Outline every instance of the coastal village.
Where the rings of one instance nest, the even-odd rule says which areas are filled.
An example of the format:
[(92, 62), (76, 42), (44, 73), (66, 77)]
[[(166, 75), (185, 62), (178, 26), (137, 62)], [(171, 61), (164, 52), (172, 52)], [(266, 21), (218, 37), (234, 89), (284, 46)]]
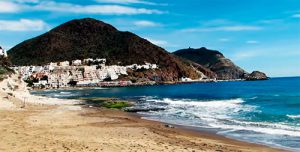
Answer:
[[(42, 66), (15, 66), (11, 67), (20, 77), (23, 80), (27, 83), (29, 87), (36, 89), (55, 89), (59, 88), (82, 87), (106, 87), (121, 86), (144, 85), (152, 85), (157, 83), (156, 81), (152, 81), (148, 80), (143, 82), (133, 82), (130, 80), (120, 80), (120, 78), (128, 76), (128, 71), (142, 71), (159, 69), (159, 65), (145, 62), (143, 65), (134, 64), (125, 66), (117, 65), (106, 65), (107, 61), (105, 58), (88, 58), (81, 60), (77, 59), (77, 60), (57, 62), (52, 62)], [(203, 73), (201, 78), (197, 80), (192, 80), (191, 78), (185, 77), (180, 78), (179, 83), (198, 82), (217, 81), (215, 80), (208, 79)], [(0, 57), (4, 58), (8, 57), (6, 50), (0, 47)]]
[[(42, 66), (15, 66), (11, 67), (20, 77), (23, 80), (27, 83), (29, 87), (36, 89), (55, 89), (59, 88), (82, 87), (102, 87), (121, 86), (144, 85), (152, 85), (158, 82), (153, 81), (137, 82), (133, 82), (130, 80), (120, 80), (120, 77), (124, 77), (128, 76), (128, 70), (133, 71), (137, 71), (154, 70), (160, 67), (156, 64), (148, 63), (146, 62), (142, 65), (134, 64), (125, 66), (117, 65), (106, 65), (107, 61), (105, 58), (97, 58), (95, 59), (89, 58), (81, 60), (77, 59), (77, 60), (57, 62), (52, 62)], [(206, 81), (213, 81), (206, 78), (206, 76), (202, 74), (202, 78), (198, 80), (193, 80), (187, 77), (182, 77), (179, 82), (183, 83), (183, 82)], [(0, 47), (0, 57), (4, 58), (8, 57), (6, 50)]]
[[(146, 62), (141, 65), (137, 64), (127, 65), (107, 65), (107, 59), (103, 58), (89, 58), (81, 60), (77, 59), (72, 61), (52, 62), (45, 65), (39, 66), (15, 66), (11, 67), (20, 77), (23, 80), (27, 83), (29, 87), (36, 89), (55, 89), (60, 88), (83, 87), (109, 87), (148, 85), (156, 84), (160, 81), (146, 79), (138, 82), (127, 78), (129, 72), (136, 72), (141, 71), (154, 70), (159, 69), (159, 65)], [(215, 78), (209, 78), (205, 75), (200, 72), (202, 76), (198, 79), (194, 80), (188, 77), (182, 77), (174, 83), (208, 82), (225, 81), (227, 80), (218, 80)], [(0, 47), (0, 57), (4, 58), (8, 57), (6, 50)], [(243, 79), (234, 79), (236, 81)], [(163, 83), (169, 84), (167, 81)]]
[(156, 64), (146, 63), (142, 65), (135, 64), (126, 66), (114, 65), (106, 65), (106, 59), (95, 59), (90, 58), (82, 60), (74, 60), (70, 62), (69, 61), (57, 62), (54, 63), (52, 62), (44, 66), (28, 66), (12, 67), (17, 72), (22, 76), (20, 77), (32, 86), (30, 87), (47, 89), (56, 88), (81, 87), (86, 87), (109, 86), (126, 86), (133, 85), (131, 81), (117, 81), (120, 76), (128, 76), (127, 72), (129, 69), (133, 71), (142, 69), (146, 70), (155, 69), (159, 68)]

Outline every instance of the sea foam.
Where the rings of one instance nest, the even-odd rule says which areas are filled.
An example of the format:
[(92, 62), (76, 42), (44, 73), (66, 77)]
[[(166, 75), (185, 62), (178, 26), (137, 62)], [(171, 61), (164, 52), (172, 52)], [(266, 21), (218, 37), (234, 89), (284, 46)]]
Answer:
[(288, 117), (294, 119), (300, 119), (300, 115), (285, 115)]
[[(191, 121), (201, 121), (208, 126), (200, 126), (202, 127), (223, 129), (227, 130), (224, 132), (229, 132), (241, 130), (274, 135), (282, 135), (295, 136), (300, 137), (300, 129), (296, 127), (290, 126), (285, 124), (264, 122), (254, 122), (247, 120), (240, 119), (240, 115), (255, 112), (260, 113), (256, 106), (246, 104), (246, 101), (240, 98), (225, 100), (205, 100), (177, 99), (164, 98), (162, 99), (154, 99), (148, 98), (147, 100), (148, 102), (163, 103), (168, 104), (165, 111), (156, 112), (157, 115), (162, 115), (161, 119), (167, 118), (173, 116), (177, 116), (190, 119), (187, 125), (195, 124)], [(290, 115), (288, 116), (295, 119), (300, 117), (299, 115)], [(196, 119), (192, 119), (193, 116)], [(161, 120), (164, 121), (169, 121), (167, 120)]]

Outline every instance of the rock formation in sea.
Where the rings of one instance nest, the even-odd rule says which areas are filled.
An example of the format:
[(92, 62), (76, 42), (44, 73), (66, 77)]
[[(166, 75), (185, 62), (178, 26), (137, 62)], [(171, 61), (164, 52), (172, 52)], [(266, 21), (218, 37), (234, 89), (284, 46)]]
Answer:
[(245, 76), (245, 79), (250, 81), (257, 80), (265, 80), (269, 79), (265, 73), (258, 71), (253, 71), (253, 72)]

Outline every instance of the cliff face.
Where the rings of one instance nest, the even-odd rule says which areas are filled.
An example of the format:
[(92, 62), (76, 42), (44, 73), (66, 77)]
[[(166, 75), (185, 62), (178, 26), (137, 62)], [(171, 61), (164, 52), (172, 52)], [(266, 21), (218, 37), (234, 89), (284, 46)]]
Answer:
[(199, 64), (208, 69), (216, 74), (217, 78), (217, 79), (221, 80), (240, 79), (244, 79), (246, 74), (248, 74), (246, 71), (235, 65), (232, 61), (228, 59), (221, 53), (219, 51), (211, 50), (204, 48), (194, 49), (191, 48), (187, 49), (179, 50), (175, 52), (174, 53), (174, 54), (180, 57), (190, 60)]
[(106, 58), (109, 65), (110, 64), (116, 64), (123, 65), (151, 63), (159, 65), (160, 69), (146, 74), (147, 78), (152, 79), (153, 77), (158, 78), (163, 81), (173, 81), (185, 76), (195, 79), (200, 77), (200, 74), (188, 63), (169, 53), (163, 49), (132, 33), (119, 31), (112, 26), (101, 21), (89, 18), (84, 19), (70, 21), (59, 26), (46, 33), (35, 38), (24, 41), (11, 49), (8, 53), (14, 65), (42, 65), (51, 62), (69, 61), (77, 59), (92, 58)]

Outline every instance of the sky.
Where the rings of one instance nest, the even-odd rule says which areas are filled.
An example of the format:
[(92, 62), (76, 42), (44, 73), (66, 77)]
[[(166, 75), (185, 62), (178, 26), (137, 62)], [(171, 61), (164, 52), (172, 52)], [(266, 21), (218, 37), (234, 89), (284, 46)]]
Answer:
[(158, 0), (45, 0), (0, 0), (0, 46), (9, 49), (21, 42), (27, 39), (40, 35), (61, 24), (70, 20), (89, 17), (104, 21), (123, 31), (130, 31), (164, 48), (170, 52), (189, 47), (197, 48), (204, 47), (215, 50), (218, 50), (248, 72), (255, 70), (259, 70), (265, 72), (269, 76), (273, 77), (292, 76), (300, 76), (300, 0)]

